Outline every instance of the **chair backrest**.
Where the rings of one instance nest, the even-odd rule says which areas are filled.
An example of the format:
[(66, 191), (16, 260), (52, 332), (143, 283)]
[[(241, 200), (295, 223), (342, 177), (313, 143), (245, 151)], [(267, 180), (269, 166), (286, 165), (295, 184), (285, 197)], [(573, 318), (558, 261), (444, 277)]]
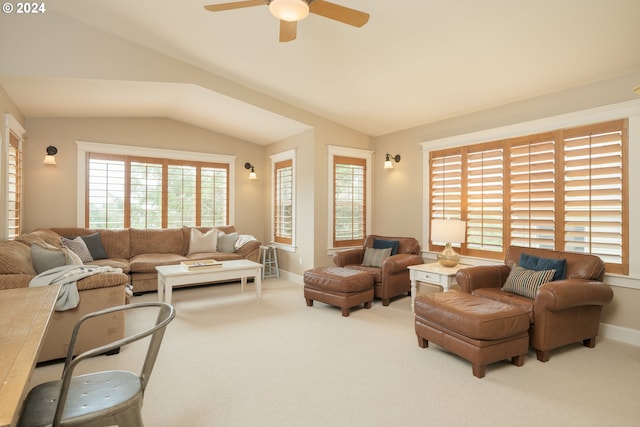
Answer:
[(598, 257), (593, 255), (570, 252), (514, 246), (510, 246), (507, 251), (505, 258), (505, 264), (510, 268), (519, 263), (521, 253), (524, 253), (542, 258), (561, 259), (566, 259), (566, 279), (580, 279), (602, 281), (604, 277), (605, 271), (604, 262)]
[(368, 247), (372, 248), (374, 245), (374, 239), (387, 240), (395, 240), (399, 241), (398, 249), (397, 254), (420, 254), (420, 244), (415, 238), (411, 237), (392, 237), (376, 235), (368, 235), (364, 243), (364, 247)]

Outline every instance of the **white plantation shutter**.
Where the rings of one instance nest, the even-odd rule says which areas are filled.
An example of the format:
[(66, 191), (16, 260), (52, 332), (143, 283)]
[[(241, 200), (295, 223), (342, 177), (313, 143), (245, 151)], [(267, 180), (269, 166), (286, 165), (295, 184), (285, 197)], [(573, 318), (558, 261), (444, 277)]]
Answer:
[[(430, 219), (461, 219), (467, 221), (467, 237), (459, 252), (464, 255), (502, 259), (508, 246), (513, 245), (593, 254), (603, 259), (607, 272), (628, 274), (628, 187), (626, 170), (627, 120), (619, 120), (610, 122), (504, 140), (430, 152)], [(431, 243), (430, 250), (438, 250), (437, 246)]]
[(500, 147), (492, 147), (475, 150), (470, 150), (467, 155), (467, 167), (465, 173), (465, 179), (467, 191), (466, 203), (467, 209), (467, 249), (472, 250), (478, 250), (494, 252), (503, 252), (504, 190), (503, 180), (504, 176), (504, 149)]
[(292, 244), (293, 240), (293, 205), (294, 201), (293, 186), (293, 161), (291, 159), (275, 163), (274, 168), (275, 177), (274, 178), (274, 241), (279, 243), (288, 244)]
[(88, 228), (125, 228), (125, 178), (126, 174), (124, 159), (111, 156), (89, 154), (87, 168), (87, 194), (86, 223)]
[(130, 203), (130, 226), (134, 228), (162, 228), (163, 222), (163, 167), (161, 162), (138, 160), (130, 162), (130, 193), (129, 197)]
[(555, 249), (556, 216), (555, 201), (556, 196), (555, 191), (556, 182), (555, 177), (555, 152), (556, 144), (552, 135), (542, 135), (535, 138), (528, 138), (516, 142), (510, 147), (509, 168), (509, 187), (510, 221), (506, 224), (509, 228), (511, 245), (550, 249)]
[(366, 228), (366, 160), (361, 158), (354, 158), (342, 156), (334, 156), (334, 247), (341, 247), (361, 245), (364, 243)]
[(199, 167), (199, 178), (196, 183), (199, 185), (200, 203), (199, 211), (200, 215), (199, 221), (196, 223), (201, 226), (207, 226), (209, 227), (228, 224), (228, 196), (229, 192), (228, 165), (224, 164), (211, 164), (213, 165)]
[(599, 255), (605, 262), (621, 264), (623, 259), (623, 217), (624, 213), (623, 180), (623, 147), (622, 130), (619, 124), (614, 123), (568, 131), (564, 133), (564, 220), (565, 224), (564, 239), (564, 250)]
[(11, 240), (21, 234), (21, 212), (22, 190), (22, 153), (20, 140), (12, 133), (9, 134), (7, 179), (7, 239)]

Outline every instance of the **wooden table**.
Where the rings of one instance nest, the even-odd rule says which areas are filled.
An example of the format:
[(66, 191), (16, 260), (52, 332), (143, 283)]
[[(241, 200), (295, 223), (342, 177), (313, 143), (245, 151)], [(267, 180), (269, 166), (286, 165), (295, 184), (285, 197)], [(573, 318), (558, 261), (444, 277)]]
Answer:
[(241, 288), (243, 292), (248, 277), (253, 277), (256, 287), (256, 295), (259, 300), (261, 297), (261, 290), (262, 264), (257, 263), (246, 259), (236, 260), (222, 261), (220, 267), (189, 270), (181, 265), (174, 265), (160, 266), (156, 267), (158, 274), (158, 301), (171, 303), (173, 286), (192, 285), (210, 283), (227, 280), (237, 279), (241, 279)]
[(28, 391), (30, 381), (50, 320), (60, 288), (59, 284), (45, 287), (0, 290), (0, 427), (16, 426), (21, 410), (23, 401)]

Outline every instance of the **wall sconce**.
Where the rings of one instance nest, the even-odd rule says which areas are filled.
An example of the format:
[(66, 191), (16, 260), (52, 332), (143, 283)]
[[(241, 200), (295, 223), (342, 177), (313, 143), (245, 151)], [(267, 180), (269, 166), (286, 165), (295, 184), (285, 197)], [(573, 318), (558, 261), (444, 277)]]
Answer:
[(633, 90), (636, 94), (640, 96), (640, 86), (638, 86), (633, 89)]
[(249, 179), (253, 179), (253, 180), (257, 179), (257, 176), (255, 172), (254, 165), (248, 162), (247, 161), (244, 165), (244, 168), (250, 170)]
[(460, 256), (452, 249), (452, 243), (464, 243), (466, 235), (466, 221), (447, 219), (433, 219), (431, 222), (431, 228), (430, 230), (432, 242), (445, 242), (445, 249), (437, 255), (439, 264), (445, 267), (455, 267), (459, 262)]
[(399, 162), (401, 158), (399, 154), (392, 156), (391, 157), (389, 153), (386, 153), (384, 165), (384, 169), (392, 169), (393, 167), (391, 160), (392, 159), (397, 163)]
[(45, 164), (52, 165), (56, 165), (55, 155), (56, 155), (58, 151), (56, 147), (51, 145), (46, 148), (46, 155), (45, 155), (43, 163)]

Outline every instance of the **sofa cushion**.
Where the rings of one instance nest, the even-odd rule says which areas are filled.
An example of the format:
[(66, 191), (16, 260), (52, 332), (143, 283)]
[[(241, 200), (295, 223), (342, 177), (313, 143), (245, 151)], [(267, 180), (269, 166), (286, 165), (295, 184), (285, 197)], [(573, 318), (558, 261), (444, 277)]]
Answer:
[(184, 256), (173, 253), (146, 253), (142, 254), (136, 255), (130, 259), (130, 273), (156, 273), (155, 267), (163, 265), (173, 265), (178, 264), (186, 259)]
[(228, 234), (222, 232), (218, 234), (217, 249), (218, 252), (227, 253), (231, 253), (235, 252), (235, 243), (238, 239), (238, 233), (236, 232)]
[(184, 249), (186, 245), (184, 241), (183, 231), (179, 228), (157, 229), (137, 229), (133, 228), (130, 230), (131, 236), (131, 256), (134, 257), (143, 254), (159, 253), (185, 255)]
[(401, 243), (397, 240), (393, 240), (379, 239), (374, 238), (373, 248), (376, 249), (382, 249), (391, 248), (391, 254), (389, 255), (396, 255), (398, 251), (399, 243)]
[(565, 278), (566, 264), (566, 259), (562, 258), (563, 259), (544, 258), (525, 253), (521, 253), (518, 265), (528, 270), (541, 271), (554, 269), (555, 273), (552, 280), (561, 280)]
[(511, 271), (505, 283), (502, 288), (505, 291), (510, 292), (530, 298), (534, 298), (539, 287), (543, 284), (551, 281), (556, 271), (554, 270), (547, 270), (539, 271), (529, 270), (519, 266), (514, 266)]
[(216, 252), (217, 248), (218, 234), (218, 230), (214, 228), (206, 232), (202, 232), (195, 228), (192, 228), (190, 234), (189, 248), (187, 254), (201, 253), (208, 252)]
[(0, 274), (16, 274), (35, 275), (36, 273), (31, 260), (31, 247), (15, 241), (4, 241), (0, 243)]
[(101, 239), (100, 233), (98, 232), (91, 234), (80, 237), (85, 243), (94, 261), (95, 260), (104, 259), (108, 258)]
[(62, 237), (62, 244), (78, 255), (78, 256), (83, 263), (93, 262), (94, 260), (86, 244), (82, 238), (79, 236), (73, 239), (69, 239), (65, 237)]
[(383, 262), (386, 258), (390, 256), (392, 250), (393, 249), (389, 247), (385, 249), (377, 249), (366, 247), (362, 264), (362, 266), (381, 267)]

